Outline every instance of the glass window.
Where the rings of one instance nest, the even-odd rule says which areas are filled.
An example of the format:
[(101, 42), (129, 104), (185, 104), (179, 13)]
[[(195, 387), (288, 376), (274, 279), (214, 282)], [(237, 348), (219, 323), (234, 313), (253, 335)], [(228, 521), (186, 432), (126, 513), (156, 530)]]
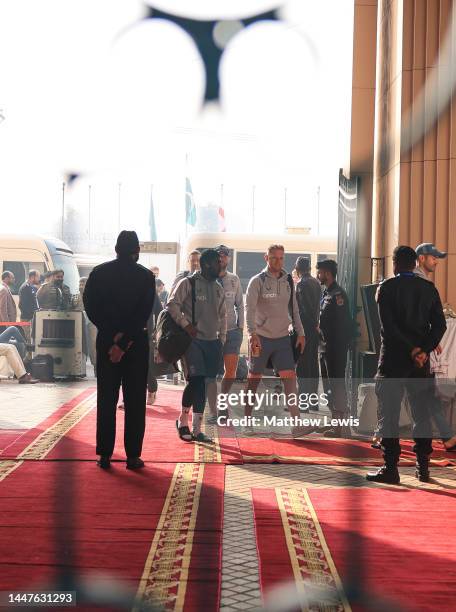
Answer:
[(79, 294), (79, 274), (78, 269), (76, 265), (75, 259), (69, 255), (57, 254), (53, 254), (52, 257), (54, 265), (54, 269), (62, 269), (64, 272), (64, 284), (68, 285), (72, 294)]
[(331, 259), (337, 261), (337, 254), (333, 253), (327, 254), (326, 254), (321, 253), (317, 254), (317, 262), (323, 261), (327, 259)]
[(13, 273), (15, 277), (15, 284), (10, 286), (11, 293), (14, 295), (17, 295), (20, 287), (24, 282), (25, 278), (25, 266), (24, 262), (10, 261), (3, 261), (3, 272), (8, 271)]

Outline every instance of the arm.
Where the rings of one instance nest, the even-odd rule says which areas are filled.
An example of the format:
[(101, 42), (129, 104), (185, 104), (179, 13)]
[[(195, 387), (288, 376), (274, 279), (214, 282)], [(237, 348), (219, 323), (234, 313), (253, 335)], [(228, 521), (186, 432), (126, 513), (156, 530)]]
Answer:
[(446, 323), (440, 298), (438, 291), (434, 288), (435, 292), (434, 301), (431, 311), (430, 329), (426, 336), (421, 348), (427, 353), (429, 353), (436, 349), (446, 330)]
[(166, 308), (175, 322), (183, 328), (185, 329), (188, 325), (191, 325), (191, 321), (184, 316), (183, 309), (183, 305), (185, 301), (191, 293), (191, 285), (187, 278), (183, 278), (175, 287), (166, 305)]
[(116, 343), (124, 350), (126, 350), (131, 340), (134, 341), (135, 337), (138, 336), (147, 325), (147, 321), (153, 309), (156, 292), (155, 289), (155, 277), (150, 271), (145, 279), (143, 289), (138, 301), (134, 317), (127, 321), (127, 325), (125, 330), (116, 330), (119, 331), (123, 331), (123, 335)]
[(220, 291), (221, 297), (220, 299), (218, 315), (219, 319), (219, 338), (224, 345), (226, 338), (227, 325), (226, 316), (226, 304), (224, 295), (224, 291)]
[(260, 293), (261, 283), (260, 285), (260, 280), (257, 276), (256, 278), (251, 279), (247, 288), (246, 297), (246, 318), (247, 330), (249, 335), (256, 334), (256, 325), (255, 320), (256, 310)]
[(296, 295), (296, 291), (292, 291), (292, 302), (293, 322), (294, 328), (298, 335), (299, 336), (305, 336), (305, 334), (301, 320), (300, 314), (297, 301)]
[(393, 310), (393, 305), (391, 304), (389, 295), (381, 285), (378, 292), (378, 307), (380, 320), (384, 333), (385, 337), (392, 338), (400, 342), (409, 354), (411, 354), (412, 349), (415, 348), (413, 343), (405, 336), (395, 322), (392, 314)]
[(237, 286), (235, 301), (235, 306), (237, 314), (238, 327), (243, 330), (244, 326), (244, 302), (241, 283), (238, 277)]

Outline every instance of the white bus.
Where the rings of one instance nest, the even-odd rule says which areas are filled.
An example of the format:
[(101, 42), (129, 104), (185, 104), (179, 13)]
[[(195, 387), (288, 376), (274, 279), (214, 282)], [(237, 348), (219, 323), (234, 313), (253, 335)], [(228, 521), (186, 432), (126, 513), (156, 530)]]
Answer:
[(294, 267), (297, 257), (302, 256), (306, 257), (310, 260), (312, 269), (315, 274), (316, 263), (327, 258), (336, 259), (337, 253), (337, 238), (300, 233), (279, 234), (242, 234), (220, 233), (193, 233), (188, 237), (183, 250), (181, 261), (185, 264), (189, 253), (193, 250), (202, 250), (223, 244), (231, 249), (231, 262), (229, 270), (237, 274), (240, 278), (244, 293), (250, 279), (265, 267), (264, 254), (270, 244), (282, 244), (285, 249), (285, 260), (284, 267), (290, 274)]
[(64, 270), (64, 281), (69, 287), (72, 294), (77, 294), (79, 290), (79, 274), (73, 252), (66, 243), (56, 238), (33, 235), (0, 235), (0, 268), (2, 272), (9, 271), (15, 275), (15, 284), (10, 288), (17, 302), (19, 288), (28, 277), (28, 271), (34, 269), (43, 274), (49, 270), (60, 269)]

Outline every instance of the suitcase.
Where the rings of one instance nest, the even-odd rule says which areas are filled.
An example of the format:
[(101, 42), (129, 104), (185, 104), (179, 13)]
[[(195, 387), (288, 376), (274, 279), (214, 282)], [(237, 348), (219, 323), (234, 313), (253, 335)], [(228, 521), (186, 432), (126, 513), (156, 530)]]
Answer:
[(33, 358), (31, 364), (31, 371), (32, 377), (37, 379), (43, 382), (54, 382), (54, 361), (52, 355), (48, 354), (44, 354), (42, 355), (38, 355)]

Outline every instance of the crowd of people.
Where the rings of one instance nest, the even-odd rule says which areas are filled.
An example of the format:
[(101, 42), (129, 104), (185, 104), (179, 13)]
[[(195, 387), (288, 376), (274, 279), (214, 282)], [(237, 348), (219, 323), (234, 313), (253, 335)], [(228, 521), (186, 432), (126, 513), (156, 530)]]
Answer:
[[(296, 404), (292, 397), (318, 397), (320, 377), (332, 416), (331, 427), (294, 424), (291, 433), (296, 439), (317, 431), (328, 437), (346, 437), (351, 434), (345, 420), (349, 413), (345, 381), (348, 350), (353, 339), (354, 323), (347, 294), (337, 281), (337, 261), (327, 259), (317, 262), (317, 279), (311, 275), (311, 261), (299, 256), (291, 275), (284, 270), (284, 246), (272, 243), (264, 254), (265, 266), (250, 280), (244, 297), (239, 277), (230, 271), (230, 248), (224, 245), (189, 253), (187, 270), (179, 272), (167, 294), (157, 267), (148, 269), (138, 264), (140, 246), (135, 232), (122, 231), (116, 243), (117, 259), (95, 267), (88, 279), (81, 279), (79, 298), (72, 300), (60, 269), (48, 275), (43, 285), (38, 272), (31, 270), (19, 293), (20, 321), (29, 322), (37, 308), (83, 308), (97, 333), (95, 356), (98, 392), (97, 449), (100, 467), (109, 468), (114, 445), (119, 390), (122, 385), (125, 416), (125, 446), (128, 469), (143, 468), (141, 456), (147, 403), (153, 404), (158, 390), (156, 328), (163, 309), (188, 340), (180, 359), (186, 382), (180, 414), (176, 422), (177, 435), (182, 441), (212, 444), (212, 439), (201, 429), (205, 405), (209, 403), (209, 422), (217, 423), (217, 378), (222, 376), (220, 390), (226, 397), (236, 379), (245, 327), (248, 337), (248, 367), (244, 435), (255, 435), (249, 418), (255, 408), (256, 391), (266, 369), (280, 378), (289, 415), (299, 421), (299, 414), (309, 411), (309, 405)], [(432, 451), (432, 420), (436, 423), (446, 450), (456, 450), (456, 439), (438, 398), (429, 359), (432, 350), (438, 353), (446, 325), (440, 297), (431, 277), (439, 260), (447, 255), (426, 242), (415, 250), (407, 246), (396, 247), (393, 256), (394, 276), (380, 284), (377, 294), (382, 339), (376, 382), (378, 405), (378, 425), (374, 442), (383, 452), (385, 463), (380, 470), (367, 474), (370, 481), (399, 483), (399, 417), (403, 395), (407, 392), (412, 414), (418, 479), (429, 479), (429, 458)], [(23, 367), (20, 355), (28, 340), (13, 324), (0, 332), (0, 355), (6, 355), (20, 382), (35, 382)], [(0, 291), (0, 321), (15, 323), (18, 314), (9, 288), (14, 282), (14, 274), (4, 271)], [(319, 410), (318, 402), (311, 403), (313, 410)]]
[[(78, 297), (73, 298), (68, 287), (64, 282), (64, 271), (60, 269), (49, 271), (42, 275), (36, 270), (32, 269), (28, 272), (27, 280), (20, 286), (18, 294), (19, 300), (20, 327), (17, 322), (18, 313), (11, 289), (15, 284), (16, 280), (14, 274), (10, 271), (6, 270), (2, 273), (0, 289), (0, 356), (5, 357), (10, 367), (20, 384), (33, 384), (39, 382), (26, 371), (27, 353), (31, 347), (31, 327), (35, 312), (40, 309), (67, 310), (71, 308), (77, 308)], [(80, 290), (83, 291), (84, 279), (81, 279)], [(82, 299), (78, 301), (82, 304)]]

